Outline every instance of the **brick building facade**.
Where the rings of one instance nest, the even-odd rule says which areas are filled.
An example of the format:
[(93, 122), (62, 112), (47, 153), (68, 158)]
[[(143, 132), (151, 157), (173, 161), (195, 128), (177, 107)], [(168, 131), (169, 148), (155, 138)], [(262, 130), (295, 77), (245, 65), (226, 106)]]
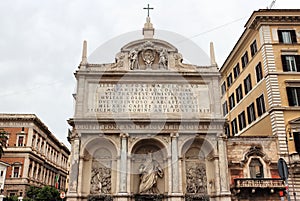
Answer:
[(6, 146), (2, 160), (10, 165), (7, 169), (6, 180), (3, 195), (10, 196), (25, 196), (26, 191), (29, 186), (43, 187), (44, 186), (54, 186), (59, 189), (64, 190), (66, 189), (67, 168), (67, 163), (70, 152), (68, 148), (62, 143), (51, 133), (47, 127), (36, 115), (30, 114), (0, 114), (0, 126), (6, 133), (7, 139)]

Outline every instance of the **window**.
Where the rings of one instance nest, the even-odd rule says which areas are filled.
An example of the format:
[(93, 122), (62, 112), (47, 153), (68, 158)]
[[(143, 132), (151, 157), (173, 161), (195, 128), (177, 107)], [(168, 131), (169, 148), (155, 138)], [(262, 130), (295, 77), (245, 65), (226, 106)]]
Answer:
[(235, 103), (234, 94), (230, 94), (232, 95), (229, 97), (229, 109), (231, 110), (235, 105)]
[(4, 173), (4, 171), (2, 169), (0, 172), (0, 176), (2, 177)]
[(279, 42), (282, 43), (289, 44), (293, 43), (297, 43), (297, 40), (295, 30), (278, 30), (278, 34)]
[(263, 170), (263, 166), (259, 159), (257, 158), (252, 158), (250, 163), (249, 164), (250, 177), (253, 178), (264, 178)]
[(257, 83), (261, 80), (262, 80), (263, 76), (262, 71), (261, 62), (259, 62), (257, 66), (255, 68), (256, 73), (256, 77)]
[(240, 73), (240, 69), (239, 62), (233, 69), (234, 75), (235, 80), (236, 79)]
[(257, 98), (256, 101), (257, 111), (257, 115), (260, 116), (264, 113), (266, 112), (264, 98), (263, 94)]
[(248, 59), (248, 52), (246, 51), (244, 55), (243, 55), (241, 59), (242, 67), (243, 68), (247, 65), (249, 60)]
[(18, 141), (17, 145), (20, 146), (24, 146), (24, 136), (18, 136)]
[(244, 113), (244, 111), (238, 115), (239, 125), (239, 130), (241, 130), (246, 127), (246, 126), (245, 111)]
[(224, 129), (225, 131), (226, 136), (229, 136), (230, 132), (229, 126), (230, 125), (226, 124)]
[(244, 80), (244, 89), (246, 95), (252, 88), (251, 78), (250, 73)]
[(300, 72), (300, 55), (282, 55), (281, 58), (282, 59), (283, 71), (288, 72)]
[(13, 178), (18, 178), (19, 176), (20, 167), (16, 166), (14, 166), (13, 169)]
[(242, 85), (239, 85), (237, 89), (236, 90), (236, 100), (238, 104), (243, 97), (242, 90)]
[(222, 95), (224, 95), (226, 91), (226, 85), (224, 81), (221, 87), (221, 91)]
[(234, 135), (238, 133), (237, 126), (237, 122), (235, 118), (231, 123), (232, 135)]
[(227, 87), (230, 87), (233, 81), (232, 78), (232, 74), (231, 72), (227, 78)]
[(223, 104), (223, 114), (224, 116), (228, 114), (228, 109), (227, 102), (226, 100)]
[(294, 142), (296, 151), (298, 152), (296, 153), (300, 153), (300, 132), (293, 132)]
[(300, 106), (300, 87), (288, 87), (286, 88), (287, 90), (287, 94), (288, 98), (289, 106)]
[(255, 39), (254, 41), (250, 46), (251, 51), (251, 55), (252, 57), (256, 54), (257, 50), (257, 44)]
[(250, 104), (247, 108), (247, 110), (248, 124), (249, 124), (254, 121), (255, 121), (256, 117), (255, 112), (254, 103)]

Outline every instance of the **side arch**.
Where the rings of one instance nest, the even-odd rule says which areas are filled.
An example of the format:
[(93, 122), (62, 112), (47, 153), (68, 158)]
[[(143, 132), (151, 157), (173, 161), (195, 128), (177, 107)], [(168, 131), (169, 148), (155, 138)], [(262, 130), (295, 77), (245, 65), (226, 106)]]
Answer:
[(216, 176), (217, 169), (215, 159), (215, 154), (218, 152), (214, 148), (212, 144), (205, 138), (200, 136), (198, 137), (190, 138), (185, 140), (180, 149), (181, 162), (182, 176), (182, 190), (186, 197), (193, 196), (197, 196), (204, 197), (208, 198), (213, 192), (212, 184)]
[(89, 195), (112, 194), (116, 194), (117, 169), (118, 150), (114, 142), (107, 138), (100, 136), (94, 136), (96, 137), (91, 137), (81, 146), (80, 155), (80, 161), (82, 169), (82, 174), (80, 175), (82, 194), (86, 196)]

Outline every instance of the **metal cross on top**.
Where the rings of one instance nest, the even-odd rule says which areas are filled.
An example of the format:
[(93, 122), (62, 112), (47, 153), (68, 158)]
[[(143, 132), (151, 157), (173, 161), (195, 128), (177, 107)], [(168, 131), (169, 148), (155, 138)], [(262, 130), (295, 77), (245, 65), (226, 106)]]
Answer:
[(142, 9), (147, 9), (148, 11), (147, 10), (148, 14), (147, 16), (149, 17), (149, 13), (150, 9), (155, 9), (150, 7), (149, 8), (149, 3), (148, 6), (145, 8)]

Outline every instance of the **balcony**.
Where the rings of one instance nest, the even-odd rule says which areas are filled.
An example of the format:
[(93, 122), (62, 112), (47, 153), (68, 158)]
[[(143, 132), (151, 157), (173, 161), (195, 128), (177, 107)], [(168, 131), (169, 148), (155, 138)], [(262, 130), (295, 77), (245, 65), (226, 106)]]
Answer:
[(234, 187), (239, 189), (242, 188), (254, 188), (252, 189), (258, 188), (262, 188), (281, 189), (285, 189), (285, 185), (283, 180), (282, 179), (272, 178), (236, 178), (238, 179), (234, 179), (235, 186)]

